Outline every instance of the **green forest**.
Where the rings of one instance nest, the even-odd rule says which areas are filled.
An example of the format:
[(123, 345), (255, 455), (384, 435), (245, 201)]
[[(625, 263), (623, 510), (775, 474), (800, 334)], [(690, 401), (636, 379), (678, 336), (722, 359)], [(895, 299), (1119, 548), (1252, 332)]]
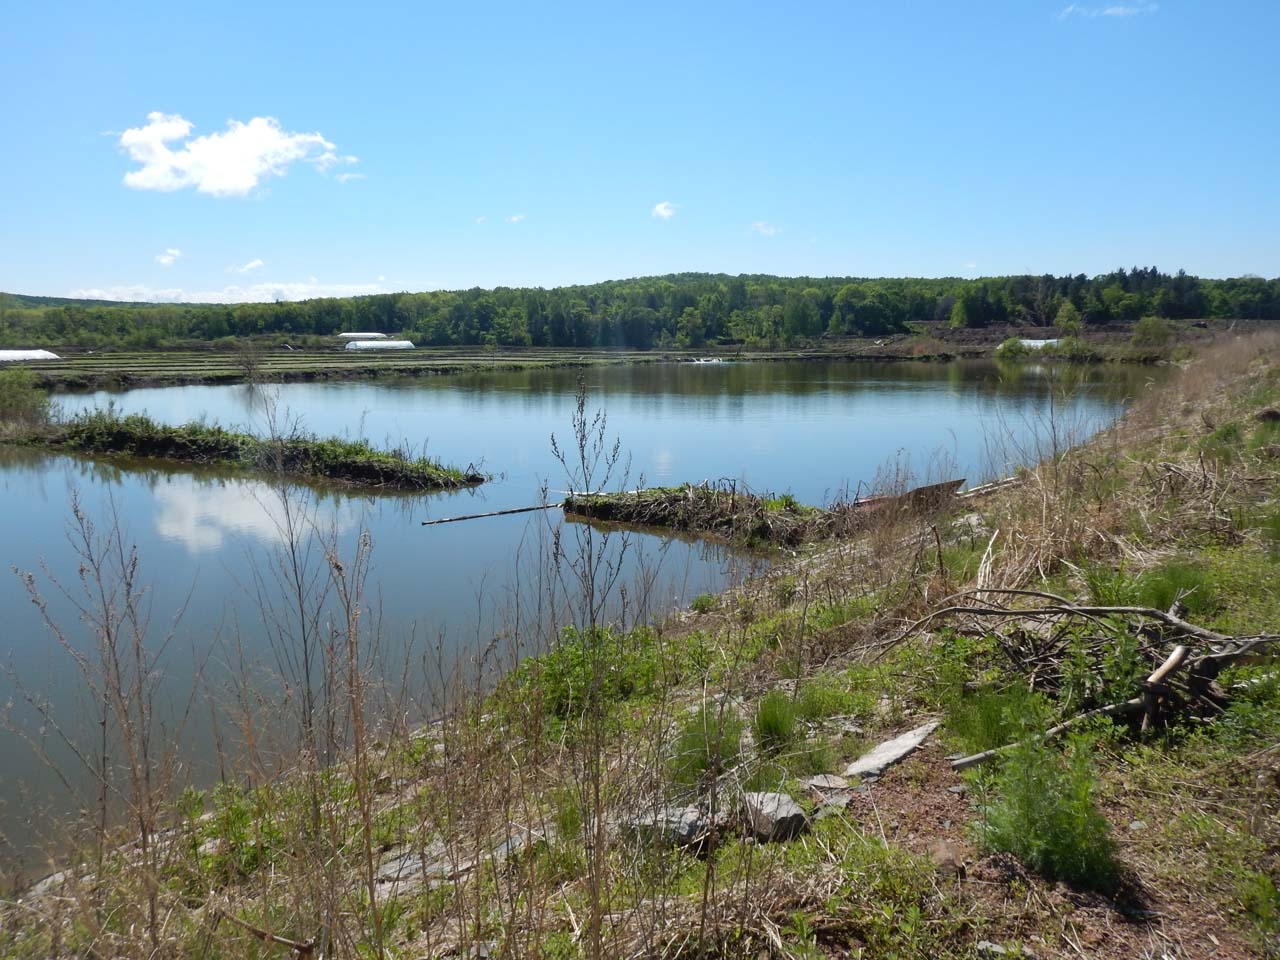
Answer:
[(956, 278), (928, 279), (788, 278), (762, 275), (733, 276), (689, 273), (556, 288), (505, 288), (403, 293), (254, 304), (166, 304), (71, 300), (0, 293), (0, 345), (141, 349), (250, 336), (325, 337), (344, 331), (375, 331), (404, 336), (421, 345), (473, 345), (553, 347), (697, 347), (707, 344), (786, 345), (828, 336), (881, 336), (904, 332), (914, 323), (941, 322), (970, 329), (1011, 323), (1048, 327), (1130, 324), (1150, 315), (1172, 320), (1206, 318), (1280, 320), (1280, 280), (1255, 277), (1212, 279), (1137, 267), (1097, 276), (1016, 276), (969, 280)]

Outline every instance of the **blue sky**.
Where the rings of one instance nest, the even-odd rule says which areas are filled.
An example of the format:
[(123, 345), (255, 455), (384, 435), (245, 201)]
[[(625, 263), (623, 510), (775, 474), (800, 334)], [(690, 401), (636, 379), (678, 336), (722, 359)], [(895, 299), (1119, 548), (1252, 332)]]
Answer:
[(29, 294), (225, 301), (495, 285), (549, 286), (679, 271), (874, 276), (975, 276), (1030, 272), (1093, 274), (1136, 263), (1209, 276), (1280, 275), (1280, 3), (1275, 0), (1068, 2), (1061, 0), (922, 0), (795, 4), (664, 3), (305, 4), (9, 3), (1, 58), (0, 289)]

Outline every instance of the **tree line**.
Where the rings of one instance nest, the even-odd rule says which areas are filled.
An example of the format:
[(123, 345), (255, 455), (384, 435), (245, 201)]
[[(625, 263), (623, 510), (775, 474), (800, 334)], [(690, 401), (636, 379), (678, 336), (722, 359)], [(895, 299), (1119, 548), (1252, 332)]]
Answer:
[(763, 275), (679, 274), (555, 288), (499, 288), (388, 294), (255, 304), (162, 304), (72, 300), (0, 294), (0, 345), (149, 348), (248, 336), (325, 337), (344, 331), (374, 331), (403, 336), (421, 345), (665, 348), (732, 343), (767, 346), (791, 344), (828, 336), (883, 336), (908, 331), (913, 323), (944, 322), (956, 327), (976, 328), (1013, 323), (1039, 326), (1132, 324), (1149, 315), (1166, 319), (1225, 318), (1280, 321), (1280, 280), (1251, 277), (1210, 279), (1134, 266), (1098, 276), (1014, 276), (969, 280), (957, 278), (926, 279), (790, 278)]

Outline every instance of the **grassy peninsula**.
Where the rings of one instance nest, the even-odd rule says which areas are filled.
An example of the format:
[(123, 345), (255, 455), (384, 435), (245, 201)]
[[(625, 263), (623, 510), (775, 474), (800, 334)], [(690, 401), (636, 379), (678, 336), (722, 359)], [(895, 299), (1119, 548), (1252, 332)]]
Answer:
[[(324, 709), (298, 715), (287, 776), (252, 764), (209, 792), (185, 789), (178, 775), (116, 779), (122, 812), (89, 813), (68, 868), (1, 904), (0, 953), (6, 956), (681, 957), (1275, 957), (1280, 950), (1280, 691), (1275, 644), (1280, 611), (1280, 333), (1225, 339), (1201, 352), (1103, 435), (1067, 450), (1053, 444), (1013, 482), (935, 513), (885, 511), (856, 538), (807, 546), (741, 590), (693, 599), (689, 610), (654, 624), (605, 620), (599, 598), (616, 586), (600, 564), (549, 557), (572, 611), (567, 625), (532, 657), (495, 665), (485, 653), (452, 677), (448, 707), (435, 723), (409, 730), (361, 666), (370, 626), (354, 614), (336, 628)], [(361, 609), (359, 570), (336, 570), (351, 612)], [(576, 448), (587, 473), (600, 450), (583, 419)], [(867, 755), (890, 740), (907, 749), (896, 764)], [(565, 537), (624, 536), (575, 523)], [(121, 737), (138, 737), (147, 714), (108, 714), (135, 718)]]

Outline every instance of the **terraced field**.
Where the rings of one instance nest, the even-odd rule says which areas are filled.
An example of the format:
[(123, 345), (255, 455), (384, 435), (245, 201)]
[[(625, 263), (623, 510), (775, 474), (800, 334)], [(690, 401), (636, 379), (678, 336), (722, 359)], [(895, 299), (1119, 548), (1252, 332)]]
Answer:
[(488, 349), (480, 347), (423, 349), (382, 354), (348, 352), (342, 349), (291, 349), (273, 346), (247, 358), (244, 353), (208, 350), (62, 353), (63, 359), (25, 363), (45, 388), (70, 390), (198, 383), (275, 382), (358, 379), (427, 375), (471, 370), (637, 363), (647, 363), (684, 357), (663, 353), (606, 350), (584, 351)]

